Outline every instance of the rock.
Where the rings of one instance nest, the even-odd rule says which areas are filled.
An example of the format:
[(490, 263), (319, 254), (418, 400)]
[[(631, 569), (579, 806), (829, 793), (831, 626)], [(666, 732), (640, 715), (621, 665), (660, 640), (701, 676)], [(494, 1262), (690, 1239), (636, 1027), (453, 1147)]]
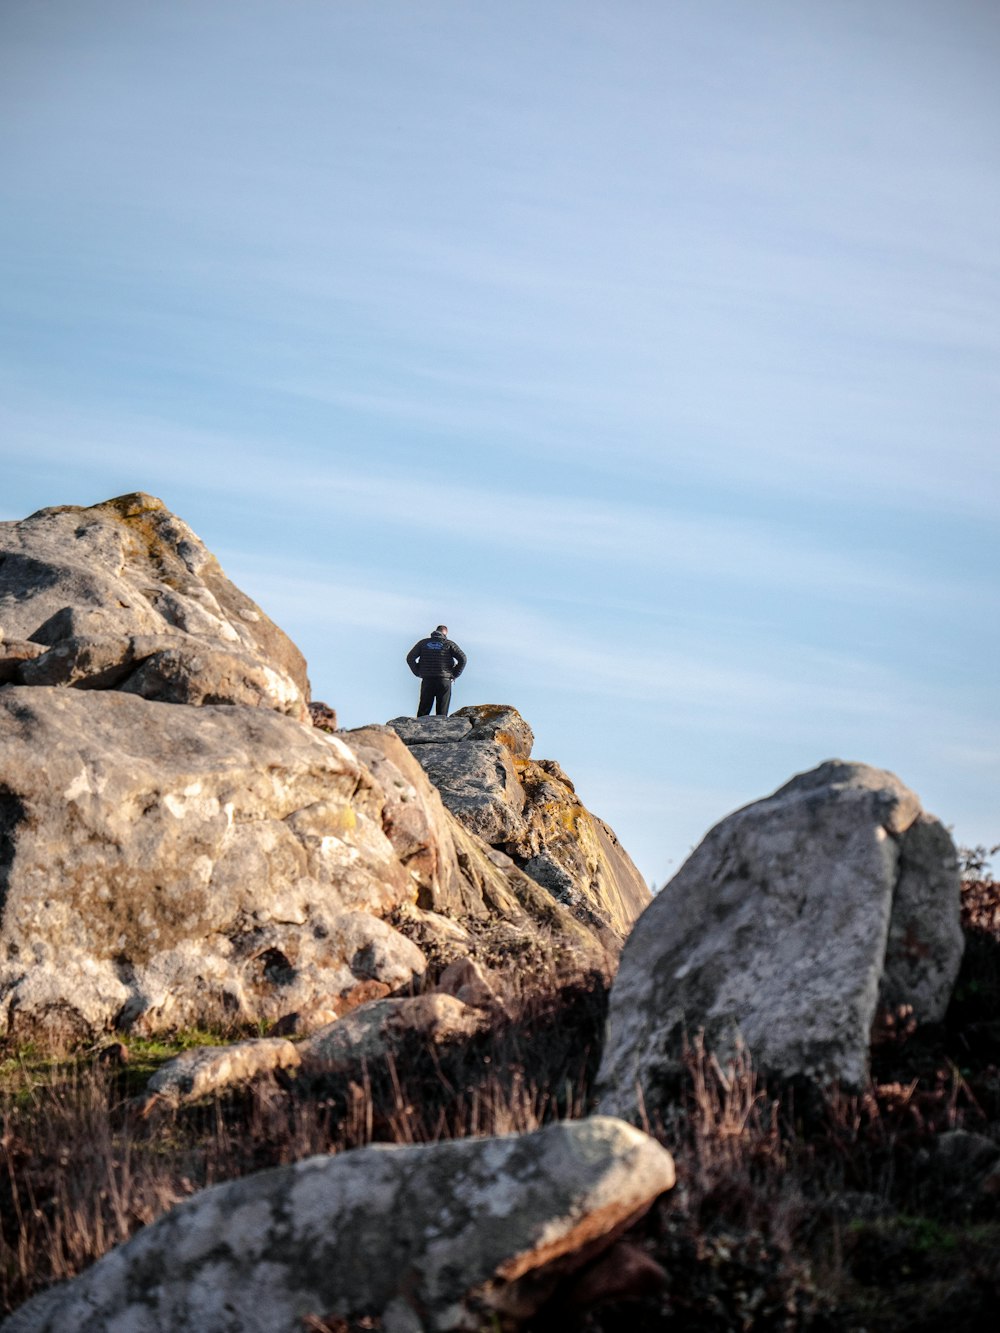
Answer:
[(558, 764), (550, 760), (526, 761), (519, 765), (519, 778), (526, 796), (522, 815), (526, 833), (507, 847), (527, 872), (581, 918), (604, 927), (619, 941), (624, 940), (651, 899), (650, 889), (608, 825), (585, 807)]
[(467, 739), (493, 741), (502, 745), (515, 757), (526, 759), (530, 757), (534, 741), (534, 734), (528, 723), (512, 705), (479, 705), (462, 708), (455, 714), (454, 718), (468, 718), (472, 725)]
[(90, 1035), (115, 1023), (147, 1030), (226, 1017), (270, 1020), (329, 1000), (370, 978), (400, 989), (422, 973), (425, 963), (419, 949), (379, 917), (414, 901), (416, 889), (382, 830), (383, 792), (343, 742), (264, 708), (174, 707), (122, 693), (8, 686), (0, 691), (0, 1029)]
[(304, 659), (295, 646), (250, 599), (226, 578), (218, 563), (191, 529), (155, 498), (138, 492), (90, 507), (65, 506), (43, 510), (20, 522), (0, 522), (0, 615), (8, 639), (38, 643), (43, 651), (12, 669), (13, 643), (6, 644), (0, 670), (19, 684), (124, 690), (169, 702), (253, 704), (305, 719), (309, 690)]
[(147, 1083), (145, 1099), (147, 1107), (158, 1101), (174, 1107), (212, 1095), (276, 1070), (297, 1068), (300, 1063), (299, 1052), (290, 1041), (276, 1038), (262, 1038), (219, 1047), (206, 1046), (189, 1049), (160, 1067)]
[(47, 652), (45, 645), (21, 641), (0, 642), (0, 686), (17, 680), (24, 666)]
[(487, 970), (472, 958), (457, 959), (446, 967), (438, 980), (438, 991), (451, 995), (467, 1006), (489, 1010), (498, 1008), (501, 1004), (498, 992)]
[(327, 732), (334, 733), (338, 730), (337, 715), (334, 709), (322, 701), (311, 701), (308, 705), (309, 715), (313, 725)]
[[(158, 501), (140, 493), (94, 507), (46, 509), (19, 523), (0, 523), (0, 674), (0, 801), (0, 1032), (62, 1044), (116, 1027), (146, 1033), (192, 1023), (272, 1023), (292, 1015), (308, 1027), (318, 1013), (342, 1015), (362, 994), (406, 990), (427, 971), (422, 941), (430, 940), (435, 972), (462, 953), (490, 962), (530, 958), (534, 976), (569, 977), (609, 965), (603, 922), (564, 905), (452, 816), (413, 754), (449, 747), (425, 742), (409, 750), (390, 727), (335, 734), (336, 717), (325, 704), (308, 710), (305, 665), (293, 644), (230, 582), (193, 532)], [(406, 720), (413, 737), (477, 735), (509, 788), (496, 808), (503, 829), (517, 825), (516, 749), (530, 743), (530, 731), (507, 709), (488, 717)], [(435, 927), (451, 917), (452, 940)]]
[(661, 1080), (676, 1070), (681, 1034), (704, 1028), (706, 1045), (725, 1061), (742, 1040), (758, 1065), (778, 1073), (859, 1086), (866, 1075), (870, 1036), (878, 1005), (912, 1004), (919, 1022), (938, 1021), (944, 1014), (962, 954), (957, 861), (951, 839), (940, 823), (922, 812), (917, 797), (892, 774), (863, 765), (832, 761), (797, 777), (768, 798), (741, 809), (716, 826), (642, 916), (627, 943), (610, 997), (608, 1035), (598, 1081), (602, 1111), (635, 1117), (640, 1094), (650, 1115), (659, 1104)]
[[(465, 708), (449, 719), (396, 719), (388, 725), (406, 742), (453, 815), (471, 832), (491, 846), (497, 856), (506, 857), (577, 917), (611, 951), (615, 953), (652, 897), (648, 887), (610, 828), (583, 806), (566, 774), (555, 761), (530, 759), (533, 731), (516, 710), (508, 705), (479, 705)], [(467, 724), (456, 734), (444, 727), (445, 721)]]
[(482, 1012), (447, 994), (430, 993), (413, 997), (378, 1000), (362, 1005), (313, 1034), (298, 1048), (304, 1066), (309, 1073), (324, 1072), (351, 1074), (384, 1062), (390, 1056), (395, 1059), (424, 1049), (464, 1043), (482, 1031), (488, 1021)]
[(102, 1333), (111, 1328), (157, 1333), (300, 1333), (306, 1322), (378, 1320), (385, 1333), (434, 1333), (491, 1326), (501, 1316), (528, 1317), (549, 1294), (559, 1273), (605, 1247), (675, 1181), (672, 1158), (657, 1142), (617, 1120), (596, 1118), (552, 1125), (529, 1135), (395, 1147), (371, 1147), (306, 1161), (213, 1187), (184, 1202), (72, 1281), (48, 1290), (20, 1309), (5, 1327), (8, 1333)]
[[(321, 1005), (308, 1010), (290, 1012), (282, 1016), (270, 1029), (270, 1037), (287, 1037), (308, 1035), (333, 1022), (338, 1016), (337, 1011)], [(378, 986), (382, 994), (387, 992), (388, 987), (382, 987), (377, 983), (360, 983), (366, 986)]]
[(460, 867), (454, 840), (453, 821), (419, 763), (391, 728), (371, 726), (344, 733), (343, 738), (376, 779), (384, 792), (383, 830), (416, 886), (418, 905), (429, 910), (484, 917), (487, 913), (481, 897), (470, 890)]
[(443, 717), (431, 716), (419, 718), (399, 717), (391, 720), (387, 725), (408, 745), (431, 743), (437, 744), (449, 741), (457, 741), (466, 737), (471, 730), (472, 725), (470, 721), (457, 715), (453, 717)]
[(458, 817), (466, 828), (488, 843), (505, 843), (517, 838), (524, 828), (520, 812), (524, 802), (524, 795), (510, 753), (497, 742), (465, 740), (461, 742), (423, 743), (414, 748), (414, 753), (450, 811)]

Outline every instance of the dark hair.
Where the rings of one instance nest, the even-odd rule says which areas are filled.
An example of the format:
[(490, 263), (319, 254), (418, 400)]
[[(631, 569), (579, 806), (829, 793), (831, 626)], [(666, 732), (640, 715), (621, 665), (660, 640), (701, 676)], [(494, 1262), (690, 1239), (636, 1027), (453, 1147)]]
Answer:
[(448, 627), (443, 624), (439, 624), (436, 629), (441, 632), (447, 633)]

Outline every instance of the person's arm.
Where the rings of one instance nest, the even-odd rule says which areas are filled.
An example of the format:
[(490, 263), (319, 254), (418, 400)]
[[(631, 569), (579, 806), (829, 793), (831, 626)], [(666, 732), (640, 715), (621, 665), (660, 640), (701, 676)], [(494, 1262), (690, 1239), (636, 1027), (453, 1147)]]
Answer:
[(461, 675), (467, 663), (467, 658), (465, 653), (455, 644), (451, 642), (450, 646), (454, 663), (453, 668), (453, 677), (456, 679)]
[(420, 641), (415, 644), (406, 657), (406, 661), (411, 671), (415, 676), (419, 676), (419, 671), (417, 666), (420, 650), (424, 641)]

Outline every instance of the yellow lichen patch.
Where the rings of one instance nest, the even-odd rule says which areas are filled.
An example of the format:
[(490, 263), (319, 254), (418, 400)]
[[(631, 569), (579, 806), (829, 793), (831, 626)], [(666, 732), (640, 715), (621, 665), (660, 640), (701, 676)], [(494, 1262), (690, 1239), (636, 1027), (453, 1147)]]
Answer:
[(125, 520), (131, 519), (149, 513), (166, 511), (166, 506), (161, 500), (143, 492), (135, 492), (119, 496), (89, 507), (92, 511), (112, 510)]

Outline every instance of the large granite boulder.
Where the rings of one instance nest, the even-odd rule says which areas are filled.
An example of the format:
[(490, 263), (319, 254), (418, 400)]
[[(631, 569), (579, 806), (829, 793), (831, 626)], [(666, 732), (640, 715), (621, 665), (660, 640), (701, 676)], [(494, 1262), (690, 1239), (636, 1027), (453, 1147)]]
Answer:
[(271, 1019), (347, 992), (361, 979), (374, 978), (400, 989), (425, 970), (422, 953), (381, 918), (416, 900), (416, 887), (382, 828), (384, 793), (344, 742), (267, 709), (228, 706), (176, 707), (124, 693), (9, 686), (0, 689), (0, 1029), (94, 1031), (110, 1025), (160, 1027), (219, 1018)]
[(184, 1202), (74, 1280), (41, 1293), (5, 1324), (6, 1333), (104, 1333), (111, 1328), (159, 1333), (299, 1333), (308, 1322), (338, 1327), (374, 1319), (384, 1333), (436, 1333), (493, 1326), (501, 1315), (525, 1317), (539, 1307), (562, 1272), (597, 1253), (674, 1182), (673, 1162), (659, 1143), (618, 1120), (596, 1118), (559, 1123), (527, 1135), (399, 1147), (371, 1147), (307, 1161), (213, 1187)]
[(515, 708), (505, 705), (481, 705), (464, 708), (450, 718), (395, 718), (388, 725), (401, 738), (432, 781), (449, 811), (471, 832), (509, 858), (552, 897), (596, 933), (608, 947), (618, 948), (651, 898), (647, 885), (607, 824), (589, 812), (576, 795), (572, 782), (554, 760), (532, 760), (533, 731)]
[(648, 1114), (659, 1105), (661, 1082), (676, 1070), (682, 1036), (704, 1028), (707, 1045), (724, 1058), (742, 1041), (760, 1066), (779, 1073), (859, 1086), (867, 1071), (871, 1029), (879, 1006), (912, 1005), (918, 1022), (942, 1019), (962, 956), (957, 858), (950, 836), (939, 821), (923, 812), (917, 797), (892, 774), (865, 765), (831, 761), (797, 777), (769, 797), (735, 812), (715, 827), (641, 917), (627, 943), (611, 993), (607, 1040), (599, 1076), (600, 1110), (634, 1118), (642, 1101)]
[(63, 506), (42, 510), (22, 521), (0, 523), (0, 623), (6, 643), (0, 641), (0, 682), (123, 690), (151, 699), (177, 703), (250, 704), (304, 718), (309, 691), (305, 662), (297, 648), (254, 602), (227, 579), (217, 561), (191, 529), (155, 498), (139, 492), (89, 507)]

